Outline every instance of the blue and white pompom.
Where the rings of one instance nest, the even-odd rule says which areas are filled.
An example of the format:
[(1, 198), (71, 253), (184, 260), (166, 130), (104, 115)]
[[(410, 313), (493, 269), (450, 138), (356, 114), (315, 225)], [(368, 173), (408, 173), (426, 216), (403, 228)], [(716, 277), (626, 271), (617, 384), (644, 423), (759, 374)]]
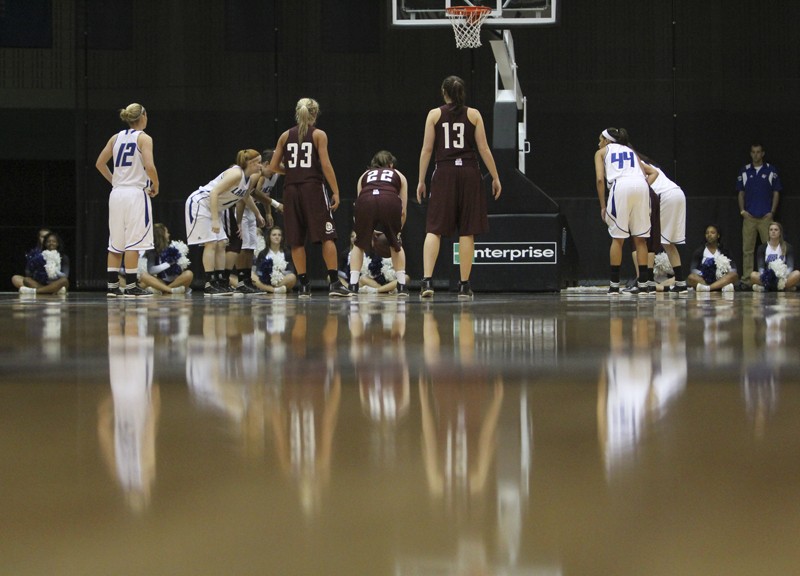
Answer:
[(61, 272), (61, 254), (55, 250), (45, 250), (41, 253), (44, 256), (45, 264), (44, 268), (47, 275), (48, 281), (52, 281), (63, 275)]
[(731, 264), (730, 259), (719, 251), (718, 250), (714, 257), (715, 262), (716, 266), (716, 279), (719, 279), (723, 277), (731, 271)]
[(761, 276), (762, 283), (767, 291), (784, 291), (787, 278), (789, 274), (789, 270), (784, 260), (777, 258), (769, 263)]
[(270, 275), (270, 282), (272, 286), (279, 286), (282, 282), (284, 278), (287, 266), (287, 262), (284, 254), (280, 251), (276, 253), (272, 253), (272, 259), (273, 263), (272, 267), (272, 271)]
[(391, 258), (383, 258), (382, 260), (381, 273), (385, 279), (387, 283), (391, 282), (397, 279), (396, 272), (393, 267)]
[(61, 269), (61, 256), (59, 252), (54, 250), (42, 250), (36, 248), (29, 251), (26, 255), (26, 267), (29, 273), (34, 280), (41, 285), (45, 285), (62, 276)]
[(382, 258), (376, 255), (365, 257), (362, 266), (362, 275), (367, 276), (375, 280), (379, 285), (384, 285), (392, 281), (396, 280), (396, 273), (392, 266), (391, 258)]
[(285, 256), (282, 252), (275, 252), (269, 251), (268, 255), (260, 262), (256, 271), (259, 280), (264, 284), (270, 284), (273, 286), (279, 286), (282, 282), (284, 278), (287, 266), (287, 262)]
[(178, 240), (174, 240), (160, 253), (160, 258), (161, 262), (170, 264), (170, 267), (164, 273), (171, 276), (177, 276), (187, 269), (191, 263), (188, 257), (189, 248), (184, 242)]

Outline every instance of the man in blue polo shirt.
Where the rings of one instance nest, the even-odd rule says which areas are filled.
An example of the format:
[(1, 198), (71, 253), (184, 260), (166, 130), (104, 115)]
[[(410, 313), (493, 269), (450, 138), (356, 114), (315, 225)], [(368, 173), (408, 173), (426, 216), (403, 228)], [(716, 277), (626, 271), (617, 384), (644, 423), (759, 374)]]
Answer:
[(743, 253), (743, 269), (742, 278), (747, 279), (754, 268), (754, 255), (756, 235), (760, 236), (761, 243), (767, 243), (769, 227), (773, 220), (773, 215), (777, 209), (782, 188), (779, 176), (775, 167), (763, 161), (765, 153), (762, 144), (752, 144), (750, 151), (752, 162), (743, 168), (737, 178), (738, 202), (741, 215), (743, 219), (742, 233)]

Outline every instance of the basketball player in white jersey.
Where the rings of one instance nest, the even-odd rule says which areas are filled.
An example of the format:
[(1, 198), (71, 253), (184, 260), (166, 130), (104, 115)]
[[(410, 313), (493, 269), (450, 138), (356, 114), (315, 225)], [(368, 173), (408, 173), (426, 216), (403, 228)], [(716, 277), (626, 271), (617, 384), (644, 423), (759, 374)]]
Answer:
[[(258, 210), (245, 209), (245, 203), (241, 202), (226, 213), (227, 220), (225, 224), (230, 241), (226, 249), (226, 267), (232, 270), (231, 282), (236, 286), (235, 290), (244, 294), (253, 294), (262, 292), (252, 283), (255, 276), (254, 258), (258, 242), (257, 228), (273, 227), (272, 207), (283, 206), (269, 197), (280, 174), (270, 172), (268, 166), (273, 153), (273, 149), (266, 149), (261, 153), (262, 161), (261, 173), (249, 178), (248, 194), (252, 196), (255, 202), (259, 202), (266, 208), (264, 217)], [(232, 237), (230, 230), (235, 230), (238, 237)], [(235, 222), (230, 221), (235, 217)]]
[[(97, 158), (96, 167), (112, 186), (109, 202), (109, 235), (107, 269), (108, 282), (107, 296), (146, 297), (152, 294), (136, 285), (139, 252), (153, 249), (152, 208), (150, 199), (159, 193), (159, 180), (153, 158), (153, 142), (151, 137), (144, 132), (148, 121), (147, 112), (141, 104), (133, 103), (120, 111), (120, 118), (130, 127), (111, 137)], [(124, 263), (126, 286), (124, 292), (119, 289), (119, 272)], [(113, 173), (107, 164), (113, 159)]]
[(685, 293), (687, 288), (680, 255), (677, 245), (685, 245), (686, 227), (686, 199), (683, 190), (674, 182), (665, 175), (663, 171), (648, 158), (641, 156), (643, 163), (657, 171), (657, 177), (651, 184), (652, 189), (658, 197), (660, 208), (660, 224), (661, 244), (668, 257), (675, 276), (675, 284), (668, 288), (668, 292), (676, 294)]
[[(657, 176), (657, 171), (641, 163), (635, 152), (630, 146), (626, 129), (608, 128), (600, 134), (598, 144), (598, 150), (595, 155), (596, 187), (601, 209), (601, 218), (607, 225), (612, 241), (610, 252), (610, 263), (611, 273), (609, 295), (618, 295), (623, 242), (626, 238), (631, 237), (636, 248), (638, 269), (638, 282), (631, 294), (647, 293), (647, 248), (646, 239), (650, 234), (650, 225), (649, 186)], [(609, 190), (608, 204), (605, 197), (606, 184)]]
[(252, 148), (238, 151), (235, 164), (221, 173), (207, 184), (199, 188), (188, 197), (185, 204), (185, 217), (188, 245), (204, 245), (202, 261), (206, 277), (204, 292), (206, 296), (230, 295), (234, 292), (229, 283), (231, 269), (226, 269), (225, 256), (225, 247), (229, 239), (221, 225), (222, 213), (243, 199), (249, 210), (257, 211), (252, 197), (248, 194), (249, 177), (261, 170), (261, 155)]

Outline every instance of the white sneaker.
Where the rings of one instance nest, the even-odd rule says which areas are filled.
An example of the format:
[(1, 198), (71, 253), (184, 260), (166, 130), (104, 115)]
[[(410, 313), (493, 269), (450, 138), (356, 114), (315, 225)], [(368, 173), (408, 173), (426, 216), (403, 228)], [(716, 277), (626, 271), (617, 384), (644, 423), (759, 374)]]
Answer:
[(724, 286), (723, 286), (721, 290), (723, 292), (732, 292), (734, 291), (734, 287), (733, 284), (728, 284)]
[(708, 285), (702, 284), (697, 284), (695, 290), (699, 292), (710, 292), (710, 288)]
[(179, 286), (171, 289), (172, 294), (183, 294), (186, 292), (186, 288), (183, 286)]
[(287, 290), (286, 286), (279, 286), (274, 289), (274, 293), (277, 294), (284, 294), (288, 291)]
[(754, 283), (752, 286), (752, 291), (755, 292), (764, 292), (765, 290), (764, 286), (757, 284)]
[(57, 294), (61, 295), (65, 295), (67, 292), (67, 290), (66, 286), (62, 286), (57, 292)]
[(19, 289), (19, 293), (22, 294), (36, 294), (36, 288), (29, 287), (25, 286), (21, 286)]
[(378, 291), (378, 289), (374, 287), (366, 285), (364, 285), (359, 288), (359, 293), (366, 294), (376, 294)]

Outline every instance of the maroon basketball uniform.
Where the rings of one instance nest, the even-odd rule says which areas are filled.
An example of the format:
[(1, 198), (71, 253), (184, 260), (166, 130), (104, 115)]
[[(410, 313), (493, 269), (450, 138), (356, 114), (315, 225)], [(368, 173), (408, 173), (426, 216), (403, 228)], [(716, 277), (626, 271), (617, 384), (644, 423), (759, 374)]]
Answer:
[(431, 180), (430, 198), (428, 206), (426, 231), (437, 235), (452, 236), (458, 231), (459, 235), (468, 236), (482, 233), (488, 231), (488, 219), (485, 195), (482, 190), (482, 182), (475, 141), (475, 127), (468, 119), (466, 105), (456, 109), (452, 104), (440, 106), (440, 118), (435, 125), (434, 159), (436, 164)]
[(320, 243), (326, 240), (336, 241), (337, 237), (318, 151), (313, 141), (313, 133), (317, 128), (310, 126), (303, 140), (299, 140), (299, 127), (290, 128), (281, 159), (285, 169), (284, 190), (284, 221), (286, 241), (290, 247), (304, 246), (307, 238), (314, 243)]
[(390, 244), (398, 252), (402, 245), (397, 237), (402, 227), (402, 201), (399, 195), (402, 185), (400, 176), (393, 168), (372, 168), (363, 174), (360, 182), (361, 186), (361, 191), (355, 203), (355, 219), (354, 230), (356, 234), (355, 244), (367, 253), (372, 251), (371, 246), (373, 230), (380, 230), (384, 232)]

